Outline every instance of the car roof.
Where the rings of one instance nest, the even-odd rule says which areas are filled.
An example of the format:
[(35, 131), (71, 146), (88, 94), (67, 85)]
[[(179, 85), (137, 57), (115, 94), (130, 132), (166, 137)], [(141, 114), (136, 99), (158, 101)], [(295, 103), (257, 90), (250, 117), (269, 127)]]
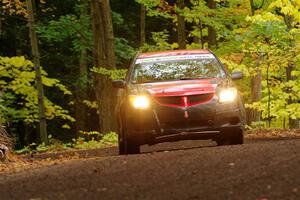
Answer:
[(166, 56), (170, 56), (187, 55), (208, 54), (212, 54), (210, 50), (202, 49), (195, 49), (193, 50), (171, 50), (167, 51), (151, 52), (143, 53), (139, 54), (138, 58), (140, 59), (147, 58), (159, 57)]

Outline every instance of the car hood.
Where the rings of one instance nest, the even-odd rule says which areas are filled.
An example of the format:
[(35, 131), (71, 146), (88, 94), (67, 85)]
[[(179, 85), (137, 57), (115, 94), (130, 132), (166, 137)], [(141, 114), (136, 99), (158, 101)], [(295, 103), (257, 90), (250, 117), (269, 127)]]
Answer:
[(142, 91), (149, 93), (154, 96), (182, 96), (195, 95), (200, 94), (215, 93), (217, 86), (221, 79), (215, 78), (211, 79), (187, 80), (174, 81), (162, 82), (151, 83), (141, 84), (135, 84), (132, 89), (136, 91)]

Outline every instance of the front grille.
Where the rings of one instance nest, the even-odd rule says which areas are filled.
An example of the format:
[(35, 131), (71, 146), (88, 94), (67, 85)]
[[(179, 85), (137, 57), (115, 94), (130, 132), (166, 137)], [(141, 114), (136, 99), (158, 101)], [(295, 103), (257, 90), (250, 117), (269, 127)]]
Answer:
[(181, 105), (182, 101), (182, 98), (178, 96), (174, 96), (170, 97), (158, 97), (154, 98), (161, 104), (165, 104), (176, 105)]
[(188, 96), (188, 100), (189, 104), (195, 104), (204, 102), (208, 101), (213, 98), (214, 94), (212, 93), (208, 93), (210, 94), (206, 94), (194, 95)]
[[(204, 94), (185, 96), (181, 96), (155, 97), (155, 99), (159, 104), (169, 106), (174, 106), (187, 107), (193, 105), (200, 104), (208, 101), (212, 99), (214, 95), (214, 93), (207, 93), (209, 94)], [(187, 101), (184, 100), (186, 97)]]

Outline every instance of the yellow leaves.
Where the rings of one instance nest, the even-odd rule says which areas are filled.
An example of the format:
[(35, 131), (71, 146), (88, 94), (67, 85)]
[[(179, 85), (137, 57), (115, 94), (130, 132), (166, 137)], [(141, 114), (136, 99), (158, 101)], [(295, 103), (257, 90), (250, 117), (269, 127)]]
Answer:
[(274, 14), (270, 12), (263, 12), (265, 13), (255, 15), (253, 16), (248, 16), (247, 15), (246, 20), (251, 22), (254, 23), (260, 23), (264, 22), (273, 21), (281, 22), (283, 19), (282, 17)]
[(60, 89), (60, 92), (61, 90), (64, 94), (65, 95), (72, 95), (71, 91), (70, 91), (62, 84), (61, 84), (58, 82), (59, 83), (55, 84), (56, 87)]
[(12, 57), (10, 60), (10, 64), (18, 68), (19, 67), (20, 67), (24, 66), (25, 62), (25, 57), (23, 56), (19, 56), (21, 57)]
[(66, 129), (71, 129), (71, 127), (67, 124), (65, 124), (61, 126), (63, 127), (61, 128)]
[(294, 1), (286, 0), (277, 0), (273, 2), (272, 2), (269, 7), (270, 10), (279, 9), (281, 13), (287, 16), (292, 16), (294, 21), (294, 25), (298, 23), (296, 22), (300, 22), (300, 11), (299, 13), (300, 5), (300, 0), (292, 0)]
[(2, 80), (0, 80), (0, 86), (6, 85), (8, 83), (6, 81)]
[(270, 8), (274, 8), (278, 7), (279, 8), (283, 7), (283, 1), (282, 0), (279, 0), (272, 2), (269, 7)]
[(24, 68), (22, 69), (26, 70), (30, 68), (33, 68), (33, 65), (31, 61), (27, 60), (26, 60), (24, 56), (20, 56), (18, 57), (0, 57), (0, 70), (5, 70), (7, 68), (19, 70), (18, 68)]
[(291, 16), (296, 14), (297, 12), (298, 14), (298, 10), (294, 10), (296, 9), (291, 5), (290, 6), (282, 7), (281, 12), (286, 15), (290, 15)]
[(0, 67), (8, 65), (10, 62), (10, 58), (8, 57), (0, 57), (0, 62), (1, 66)]
[(291, 74), (291, 76), (298, 77), (300, 76), (300, 71), (292, 71)]
[(97, 101), (92, 101), (84, 100), (83, 103), (90, 108), (95, 109), (99, 108), (98, 107), (97, 103), (95, 102)]
[[(300, 16), (300, 11), (299, 13), (300, 7), (300, 0), (295, 1), (285, 0), (276, 0), (270, 4), (267, 11), (263, 11), (259, 13), (258, 13), (254, 16), (248, 16), (246, 20), (252, 22), (252, 23), (256, 23), (277, 22), (275, 21), (280, 22), (284, 24), (289, 23), (291, 23), (292, 28), (293, 27), (297, 26), (299, 30)], [(289, 16), (290, 18), (288, 23), (284, 17), (284, 16)], [(280, 14), (278, 12), (279, 10)]]
[[(39, 117), (38, 112), (38, 95), (37, 90), (35, 87), (35, 73), (33, 65), (31, 61), (27, 60), (22, 56), (20, 57), (0, 57), (0, 84), (3, 94), (2, 98), (4, 103), (2, 104), (8, 108), (7, 115), (12, 116), (14, 120), (24, 120), (25, 123), (29, 124), (33, 124), (38, 121)], [(46, 114), (47, 119), (50, 120), (56, 117), (60, 118), (66, 121), (73, 122), (76, 120), (69, 115), (68, 111), (57, 105), (51, 102), (49, 99), (45, 98)], [(59, 80), (47, 77), (47, 74), (44, 70), (42, 74), (43, 75), (42, 79), (44, 84), (49, 87), (55, 87), (65, 94), (72, 94), (64, 85), (59, 82)]]
[[(2, 1), (2, 5), (1, 9), (6, 13), (10, 15), (19, 15), (27, 17), (26, 2), (25, 0), (0, 0)], [(46, 4), (46, 1), (44, 0), (39, 0), (40, 4)]]
[(42, 80), (44, 85), (50, 87), (54, 86), (55, 84), (59, 82), (60, 81), (56, 79), (52, 79), (47, 77), (43, 77), (43, 79)]
[(220, 58), (221, 62), (231, 71), (239, 71), (243, 72), (245, 76), (249, 76), (249, 69), (243, 64), (237, 64), (236, 60), (232, 58), (227, 57), (226, 59), (222, 58)]
[(26, 11), (26, 3), (25, 1), (17, 0), (2, 0), (2, 7), (3, 11), (10, 15), (15, 15), (13, 14), (21, 15), (25, 16), (27, 12)]

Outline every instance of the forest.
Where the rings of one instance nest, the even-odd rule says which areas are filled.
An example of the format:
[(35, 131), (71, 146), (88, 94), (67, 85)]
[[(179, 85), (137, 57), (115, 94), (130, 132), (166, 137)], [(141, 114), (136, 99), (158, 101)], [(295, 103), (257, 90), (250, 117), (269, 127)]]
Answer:
[(98, 134), (97, 138), (116, 131), (116, 121), (114, 117), (114, 109), (117, 90), (112, 87), (112, 80), (123, 78), (132, 60), (138, 52), (159, 51), (175, 49), (210, 49), (215, 53), (230, 72), (239, 71), (244, 72), (244, 78), (236, 83), (242, 94), (247, 110), (247, 129), (299, 128), (300, 104), (300, 0), (109, 0), (0, 0), (0, 121), (13, 140), (17, 149), (33, 143), (47, 143), (54, 139), (59, 141), (68, 142), (75, 138), (83, 138), (87, 140)]

